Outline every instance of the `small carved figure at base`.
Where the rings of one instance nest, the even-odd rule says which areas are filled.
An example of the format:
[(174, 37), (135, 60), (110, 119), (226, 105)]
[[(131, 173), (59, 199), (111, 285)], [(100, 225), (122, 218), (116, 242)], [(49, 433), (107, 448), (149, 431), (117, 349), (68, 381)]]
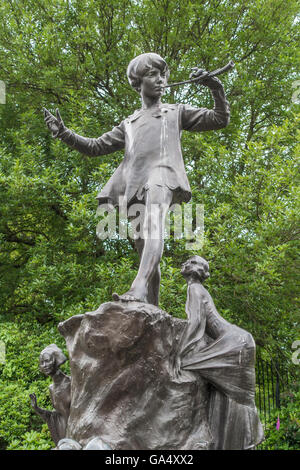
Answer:
[(59, 368), (67, 359), (61, 350), (55, 344), (51, 344), (44, 349), (40, 355), (40, 370), (46, 375), (52, 377), (53, 381), (49, 388), (52, 403), (55, 410), (53, 411), (43, 409), (38, 406), (37, 399), (35, 394), (30, 394), (31, 405), (34, 410), (47, 424), (52, 438), (55, 443), (56, 444), (65, 437), (68, 418), (69, 417), (71, 397), (71, 381), (70, 377), (63, 373)]

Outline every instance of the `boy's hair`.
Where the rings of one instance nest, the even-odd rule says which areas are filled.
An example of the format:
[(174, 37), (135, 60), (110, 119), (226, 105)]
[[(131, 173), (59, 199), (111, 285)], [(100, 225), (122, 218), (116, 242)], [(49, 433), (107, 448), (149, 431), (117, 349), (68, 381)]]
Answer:
[(134, 58), (129, 64), (127, 70), (127, 74), (128, 80), (130, 84), (136, 91), (140, 92), (141, 79), (146, 73), (149, 70), (153, 67), (157, 67), (161, 72), (165, 72), (168, 79), (170, 73), (169, 72), (168, 66), (164, 59), (155, 53), (144, 53)]

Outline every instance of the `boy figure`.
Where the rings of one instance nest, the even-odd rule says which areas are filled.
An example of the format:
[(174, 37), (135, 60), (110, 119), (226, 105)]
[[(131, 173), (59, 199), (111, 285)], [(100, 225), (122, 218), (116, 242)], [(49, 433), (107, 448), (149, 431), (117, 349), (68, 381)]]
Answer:
[[(181, 151), (180, 138), (182, 130), (199, 131), (216, 130), (227, 126), (229, 122), (229, 106), (226, 100), (222, 83), (215, 77), (209, 77), (201, 83), (210, 88), (215, 102), (214, 109), (194, 108), (188, 105), (162, 103), (161, 98), (169, 76), (168, 66), (160, 56), (154, 53), (146, 53), (138, 56), (129, 63), (127, 74), (129, 82), (141, 96), (142, 107), (111, 130), (98, 138), (86, 138), (78, 135), (65, 127), (57, 109), (55, 117), (45, 109), (45, 121), (53, 135), (83, 154), (94, 156), (112, 153), (125, 147), (125, 155), (122, 162), (108, 182), (97, 196), (99, 204), (108, 203), (118, 206), (120, 198), (125, 198), (129, 207), (137, 201), (145, 204), (143, 235), (135, 243), (141, 259), (138, 273), (128, 292), (122, 295), (113, 294), (113, 300), (148, 302), (158, 306), (160, 279), (160, 262), (163, 250), (163, 238), (165, 217), (171, 204), (176, 203), (188, 202), (191, 197), (191, 191), (185, 170)], [(197, 69), (196, 76), (201, 75), (204, 71)], [(151, 236), (155, 232), (155, 237)]]

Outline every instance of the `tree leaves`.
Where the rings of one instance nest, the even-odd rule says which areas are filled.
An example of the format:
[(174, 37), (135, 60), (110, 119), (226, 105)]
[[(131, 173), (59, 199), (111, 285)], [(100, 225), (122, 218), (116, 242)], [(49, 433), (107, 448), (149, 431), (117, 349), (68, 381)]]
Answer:
[[(170, 81), (186, 80), (192, 67), (199, 65), (209, 70), (222, 66), (231, 58), (237, 63), (234, 72), (221, 76), (231, 107), (231, 124), (224, 130), (199, 134), (183, 133), (182, 148), (193, 195), (193, 203), (204, 204), (205, 216), (204, 246), (200, 254), (210, 262), (211, 276), (207, 284), (221, 315), (249, 331), (270, 355), (280, 353), (289, 359), (292, 341), (297, 338), (297, 321), (296, 260), (299, 247), (299, 201), (297, 159), (299, 152), (297, 104), (292, 103), (293, 83), (298, 77), (296, 45), (299, 41), (299, 23), (295, 19), (299, 4), (293, 0), (214, 1), (144, 0), (139, 2), (92, 0), (71, 1), (24, 0), (2, 3), (0, 9), (0, 79), (6, 83), (6, 105), (0, 105), (0, 295), (3, 323), (0, 323), (0, 336), (5, 341), (14, 341), (6, 372), (1, 365), (0, 379), (7, 401), (15, 393), (20, 393), (20, 414), (7, 420), (1, 446), (29, 446), (40, 437), (35, 434), (41, 425), (36, 419), (32, 435), (32, 420), (26, 399), (29, 387), (37, 387), (47, 401), (47, 387), (42, 387), (36, 366), (39, 350), (58, 339), (56, 327), (58, 322), (73, 315), (96, 309), (100, 303), (111, 300), (111, 293), (128, 289), (138, 269), (138, 259), (131, 240), (99, 240), (96, 235), (96, 196), (122, 159), (122, 152), (98, 158), (89, 158), (71, 150), (51, 137), (43, 121), (42, 109), (45, 105), (51, 112), (58, 106), (66, 125), (81, 135), (96, 137), (109, 130), (140, 106), (139, 95), (127, 84), (126, 69), (129, 62), (136, 54), (152, 51), (163, 55), (172, 71)], [(177, 316), (184, 317), (185, 282), (180, 274), (180, 264), (193, 253), (186, 249), (184, 240), (170, 238), (166, 244), (162, 266), (161, 307)], [(200, 86), (187, 86), (169, 90), (164, 97), (166, 102), (179, 102), (201, 107), (214, 105), (209, 92)], [(34, 346), (29, 355), (19, 349), (26, 341), (24, 330)], [(13, 419), (20, 420), (20, 428), (13, 424)], [(14, 389), (10, 384), (12, 378), (17, 381)], [(25, 439), (21, 445), (21, 435), (27, 432)]]

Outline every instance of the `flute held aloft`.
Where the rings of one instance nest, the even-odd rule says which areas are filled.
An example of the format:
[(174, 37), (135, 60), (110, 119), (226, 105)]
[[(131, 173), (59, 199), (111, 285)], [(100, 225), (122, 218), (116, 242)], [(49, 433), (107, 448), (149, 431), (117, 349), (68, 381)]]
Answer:
[(210, 77), (214, 77), (222, 74), (231, 70), (235, 66), (234, 62), (231, 60), (223, 67), (215, 70), (211, 72), (204, 72), (203, 70), (196, 67), (191, 70), (195, 70), (191, 73), (190, 77), (194, 77), (188, 80), (169, 84), (165, 85), (164, 88), (182, 85), (185, 84), (196, 82), (200, 82), (200, 81)]

